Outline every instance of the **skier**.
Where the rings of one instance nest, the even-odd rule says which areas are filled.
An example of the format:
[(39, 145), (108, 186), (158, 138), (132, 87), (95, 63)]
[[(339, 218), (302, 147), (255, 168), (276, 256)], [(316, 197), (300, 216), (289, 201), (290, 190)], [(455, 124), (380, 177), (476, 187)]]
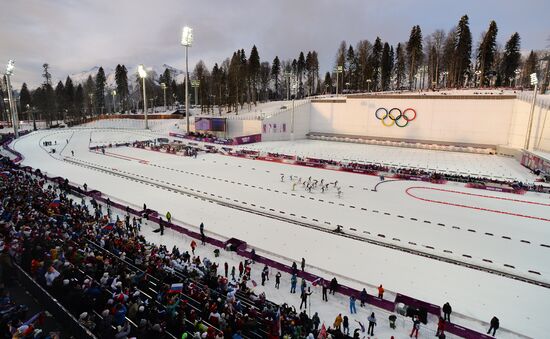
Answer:
[(444, 316), (444, 320), (450, 322), (450, 316), (452, 312), (452, 308), (448, 301), (443, 306), (442, 308)]
[(488, 334), (490, 334), (491, 330), (493, 330), (493, 332), (492, 336), (495, 336), (496, 331), (499, 327), (499, 319), (495, 316), (491, 319), (490, 326), (490, 327), (487, 333)]
[(374, 312), (372, 312), (370, 316), (368, 318), (369, 325), (367, 330), (367, 334), (372, 336), (374, 335), (373, 332), (374, 328), (376, 325), (376, 320)]
[(338, 182), (337, 179), (334, 183), (334, 188), (336, 188)]
[(74, 150), (71, 150), (71, 154), (74, 158)]
[(284, 175), (285, 174), (281, 175), (281, 182), (284, 182)]
[(338, 188), (337, 193), (338, 198), (341, 198), (342, 192), (340, 188)]
[(278, 271), (275, 277), (275, 288), (279, 290), (280, 284), (281, 273), (279, 272)]
[(292, 191), (295, 191), (295, 188), (297, 184), (296, 183), (295, 181), (292, 185)]

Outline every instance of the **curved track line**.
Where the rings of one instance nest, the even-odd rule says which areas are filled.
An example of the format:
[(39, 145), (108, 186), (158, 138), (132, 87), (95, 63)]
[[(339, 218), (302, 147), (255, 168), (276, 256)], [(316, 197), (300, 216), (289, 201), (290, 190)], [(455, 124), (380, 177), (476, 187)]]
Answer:
[(480, 207), (454, 203), (438, 200), (429, 199), (420, 197), (413, 194), (409, 191), (416, 189), (433, 190), (448, 192), (487, 198), (495, 199), (512, 201), (516, 202), (527, 203), (544, 206), (550, 206), (550, 204), (539, 203), (516, 199), (503, 198), (499, 197), (482, 195), (450, 190), (433, 188), (418, 186), (414, 186), (408, 188), (405, 190), (406, 194), (416, 199), (428, 202), (471, 209), (495, 213), (514, 216), (550, 222), (550, 219), (528, 215), (498, 210)]

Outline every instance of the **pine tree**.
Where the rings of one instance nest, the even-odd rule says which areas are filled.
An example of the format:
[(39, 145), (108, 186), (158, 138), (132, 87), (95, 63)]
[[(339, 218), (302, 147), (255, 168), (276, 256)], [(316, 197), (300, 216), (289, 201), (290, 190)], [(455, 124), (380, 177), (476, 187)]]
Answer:
[(469, 26), (469, 19), (467, 15), (464, 15), (460, 20), (456, 29), (457, 41), (453, 61), (454, 67), (452, 77), (452, 84), (459, 87), (463, 85), (463, 79), (469, 70), (471, 62), (472, 42), (472, 38)]
[(75, 90), (73, 82), (69, 75), (67, 77), (65, 83), (65, 95), (66, 107), (71, 115), (74, 115), (74, 110), (75, 110), (74, 106), (75, 96)]
[(352, 45), (350, 44), (347, 51), (346, 56), (346, 62), (348, 66), (347, 77), (347, 84), (346, 82), (344, 83), (348, 89), (353, 88), (351, 87), (355, 88), (357, 73), (357, 60), (355, 54), (355, 52)]
[(253, 45), (249, 58), (248, 62), (249, 86), (252, 95), (251, 95), (253, 103), (256, 104), (257, 98), (257, 89), (259, 80), (260, 66), (260, 59), (257, 47)]
[(389, 90), (390, 88), (391, 75), (393, 70), (393, 50), (386, 41), (384, 45), (381, 60), (381, 82), (382, 90), (385, 91)]
[(319, 91), (319, 85), (318, 87), (319, 81), (319, 65), (318, 54), (316, 51), (312, 51), (311, 55), (312, 69), (312, 73), (313, 93), (317, 94)]
[(98, 70), (95, 81), (95, 92), (96, 108), (98, 112), (103, 113), (103, 110), (105, 106), (105, 99), (104, 95), (105, 93), (105, 89), (106, 79), (104, 71), (102, 67), (101, 66)]
[(526, 87), (531, 87), (530, 80), (530, 74), (535, 73), (537, 73), (537, 60), (538, 58), (537, 53), (532, 50), (531, 50), (526, 60), (525, 61), (523, 68), (523, 72), (524, 76), (521, 80), (523, 86)]
[(422, 64), (423, 56), (422, 35), (421, 31), (420, 26), (417, 25), (412, 27), (409, 39), (407, 46), (408, 68), (409, 72), (408, 76), (409, 80), (409, 88), (413, 89), (412, 88), (413, 81), (416, 74), (420, 65)]
[(27, 117), (28, 115), (28, 109), (29, 111), (31, 104), (32, 106), (31, 96), (26, 83), (23, 83), (20, 92), (20, 103), (21, 111), (23, 112), (27, 112)]
[(271, 72), (271, 76), (274, 82), (275, 92), (275, 97), (280, 100), (280, 93), (279, 86), (281, 67), (280, 61), (277, 55), (272, 62)]
[(501, 66), (501, 77), (505, 80), (511, 77), (515, 77), (515, 71), (519, 66), (521, 57), (520, 50), (520, 38), (519, 34), (515, 31), (505, 45), (503, 58)]
[(81, 84), (79, 84), (76, 88), (75, 92), (74, 101), (74, 107), (76, 112), (80, 115), (82, 115), (83, 111), (85, 97), (84, 99), (84, 90)]
[(395, 67), (396, 85), (399, 90), (404, 86), (405, 80), (406, 62), (404, 49), (401, 43), (398, 43), (396, 50), (396, 63)]
[(87, 78), (87, 79), (84, 85), (84, 100), (86, 104), (84, 105), (87, 107), (87, 111), (89, 115), (92, 115), (94, 111), (94, 107), (96, 107), (95, 102), (96, 98), (95, 97), (95, 83), (91, 75)]
[(496, 47), (496, 40), (498, 29), (495, 21), (491, 21), (488, 29), (479, 45), (478, 52), (477, 60), (480, 73), (479, 78), (479, 82), (482, 87), (485, 83), (486, 73), (492, 70), (495, 55)]
[(370, 67), (369, 61), (370, 51), (372, 47), (370, 42), (367, 40), (361, 40), (356, 44), (356, 49), (357, 75), (358, 89), (365, 91), (369, 87), (367, 81), (372, 75), (372, 67)]
[(62, 81), (59, 81), (55, 89), (55, 97), (57, 117), (57, 120), (64, 120), (65, 113), (66, 107), (66, 94), (64, 85)]
[(115, 70), (115, 75), (116, 89), (119, 100), (122, 104), (122, 110), (127, 110), (127, 101), (129, 93), (128, 86), (127, 70), (125, 66), (118, 64)]
[(371, 87), (373, 91), (378, 91), (380, 88), (380, 76), (381, 60), (382, 56), (383, 46), (379, 37), (377, 37), (372, 48), (372, 52), (370, 56), (369, 63), (372, 68), (372, 83)]

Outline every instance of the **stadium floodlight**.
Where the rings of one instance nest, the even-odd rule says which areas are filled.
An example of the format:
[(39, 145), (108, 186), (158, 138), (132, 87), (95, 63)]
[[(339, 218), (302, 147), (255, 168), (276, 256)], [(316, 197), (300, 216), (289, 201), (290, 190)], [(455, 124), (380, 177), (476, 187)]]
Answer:
[(163, 90), (164, 98), (164, 111), (168, 110), (167, 109), (166, 98), (166, 91), (167, 87), (165, 83), (161, 83), (160, 85)]
[(193, 29), (185, 25), (182, 30), (181, 44), (185, 47), (185, 62), (186, 66), (185, 77), (185, 104), (186, 126), (186, 131), (188, 135), (190, 131), (189, 123), (190, 125), (189, 116), (189, 110), (188, 87), (189, 78), (188, 65), (188, 48), (192, 46), (193, 40)]
[[(537, 92), (538, 79), (536, 73), (531, 73), (530, 76), (530, 82), (532, 86), (534, 86), (533, 96), (529, 118), (528, 125), (528, 129), (525, 144), (525, 150), (529, 150), (531, 134), (533, 121), (534, 111), (535, 106), (536, 102)], [(540, 140), (539, 143), (540, 145)]]
[(145, 129), (148, 129), (147, 108), (146, 88), (145, 83), (145, 78), (147, 77), (147, 73), (143, 64), (138, 65), (138, 74), (141, 79), (142, 79), (143, 95), (144, 118), (145, 125)]
[(13, 60), (9, 60), (6, 66), (6, 78), (8, 94), (9, 107), (12, 114), (12, 120), (14, 131), (14, 137), (17, 138), (19, 137), (18, 126), (17, 106), (13, 100), (13, 96), (11, 84), (11, 77), (15, 68), (15, 63)]
[(191, 47), (193, 42), (193, 29), (187, 26), (184, 26), (182, 30), (182, 35), (181, 44), (186, 47)]

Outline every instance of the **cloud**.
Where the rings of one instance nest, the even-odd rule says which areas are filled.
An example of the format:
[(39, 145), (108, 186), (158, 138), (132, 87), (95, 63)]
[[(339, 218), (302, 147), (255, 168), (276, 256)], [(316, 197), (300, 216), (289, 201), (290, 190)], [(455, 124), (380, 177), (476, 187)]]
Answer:
[(184, 65), (184, 50), (179, 44), (182, 25), (194, 27), (195, 42), (190, 51), (190, 68), (201, 58), (210, 67), (216, 62), (220, 63), (235, 50), (244, 48), (248, 55), (253, 44), (257, 45), (262, 60), (272, 61), (276, 54), (282, 59), (296, 58), (300, 51), (318, 50), (322, 72), (331, 69), (339, 42), (344, 39), (353, 44), (362, 39), (374, 40), (378, 36), (392, 44), (407, 40), (411, 26), (419, 24), (426, 35), (438, 28), (447, 30), (456, 24), (461, 15), (468, 13), (475, 40), (493, 18), (499, 26), (499, 39), (502, 44), (516, 29), (521, 33), (523, 50), (545, 48), (549, 29), (545, 15), (550, 9), (549, 1), (537, 0), (521, 3), (522, 11), (515, 10), (518, 2), (507, 0), (498, 0), (452, 2), (431, 0), (414, 1), (410, 0), (281, 0), (277, 1), (257, 0), (116, 0), (31, 0), (9, 1), (5, 0), (0, 11), (0, 64), (13, 57), (17, 63), (17, 73), (13, 80), (16, 86), (25, 81), (34, 86), (41, 82), (41, 64), (48, 62), (55, 77), (62, 79), (68, 74), (79, 72), (97, 65), (113, 68), (117, 63), (155, 65), (170, 64), (181, 69)]

